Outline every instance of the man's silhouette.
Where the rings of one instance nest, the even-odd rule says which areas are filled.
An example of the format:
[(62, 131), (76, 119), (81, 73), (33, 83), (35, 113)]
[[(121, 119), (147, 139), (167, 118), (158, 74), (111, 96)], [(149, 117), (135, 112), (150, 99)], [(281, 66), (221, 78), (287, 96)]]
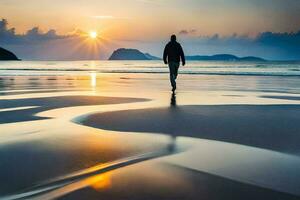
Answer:
[(172, 35), (171, 37), (171, 41), (167, 44), (164, 50), (164, 54), (163, 57), (164, 63), (169, 65), (170, 75), (170, 79), (172, 87), (172, 91), (175, 92), (176, 88), (176, 81), (180, 64), (180, 59), (182, 62), (183, 67), (185, 64), (185, 58), (183, 50), (181, 46), (176, 40), (176, 35)]

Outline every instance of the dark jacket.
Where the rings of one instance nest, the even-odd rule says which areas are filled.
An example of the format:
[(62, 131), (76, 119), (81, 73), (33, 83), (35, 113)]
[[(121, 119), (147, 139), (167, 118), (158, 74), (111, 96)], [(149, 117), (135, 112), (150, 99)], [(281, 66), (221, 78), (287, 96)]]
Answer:
[(174, 41), (170, 41), (166, 46), (164, 50), (163, 59), (165, 63), (173, 62), (177, 62), (179, 63), (181, 58), (182, 63), (185, 64), (185, 58), (183, 50), (181, 46), (178, 42)]

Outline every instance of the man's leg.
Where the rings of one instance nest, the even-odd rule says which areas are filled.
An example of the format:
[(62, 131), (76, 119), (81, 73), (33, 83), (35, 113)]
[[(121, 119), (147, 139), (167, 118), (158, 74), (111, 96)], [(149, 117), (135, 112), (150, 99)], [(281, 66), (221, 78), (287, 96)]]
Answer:
[(180, 64), (179, 63), (175, 63), (175, 80), (176, 80), (178, 75), (178, 71)]
[(173, 91), (175, 91), (176, 87), (176, 80), (175, 82), (176, 76), (176, 67), (173, 62), (170, 62), (169, 65), (170, 76), (170, 80)]

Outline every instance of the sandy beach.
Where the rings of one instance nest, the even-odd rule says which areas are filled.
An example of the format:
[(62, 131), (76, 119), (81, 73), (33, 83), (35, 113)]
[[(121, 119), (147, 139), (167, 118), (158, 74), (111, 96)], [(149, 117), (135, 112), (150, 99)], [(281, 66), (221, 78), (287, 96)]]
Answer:
[(1, 93), (0, 98), (0, 199), (131, 199), (218, 199), (300, 199), (300, 148), (298, 144), (300, 140), (300, 127), (299, 120), (300, 112), (299, 77), (262, 76), (180, 75), (176, 96), (171, 94), (167, 74), (119, 73), (92, 73), (87, 75), (0, 76)]

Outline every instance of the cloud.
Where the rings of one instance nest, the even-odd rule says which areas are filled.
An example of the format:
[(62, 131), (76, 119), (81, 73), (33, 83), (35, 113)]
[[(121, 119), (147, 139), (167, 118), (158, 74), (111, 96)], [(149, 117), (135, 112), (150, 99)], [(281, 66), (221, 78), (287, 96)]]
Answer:
[(197, 31), (198, 30), (194, 29), (189, 30), (184, 29), (178, 32), (179, 35), (191, 35), (196, 33)]
[(103, 20), (120, 19), (132, 19), (128, 17), (117, 17), (110, 15), (97, 15), (95, 16), (91, 16), (91, 18)]
[[(224, 42), (229, 45), (231, 44), (229, 43), (239, 43), (250, 44), (265, 47), (269, 47), (280, 50), (279, 51), (299, 54), (300, 52), (300, 30), (297, 32), (284, 33), (268, 32), (264, 32), (260, 33), (255, 37), (254, 38), (247, 36), (239, 36), (235, 34), (229, 37), (219, 38), (221, 37), (213, 37), (210, 39), (215, 40), (219, 40)], [(290, 51), (295, 51), (293, 52)]]
[(113, 19), (116, 17), (109, 15), (98, 15), (96, 16), (91, 16), (91, 18), (102, 19)]
[(186, 30), (182, 30), (178, 32), (180, 33), (178, 34), (183, 35), (187, 35), (189, 32)]
[(168, 3), (168, 1), (164, 0), (135, 0), (138, 2), (147, 3), (145, 4), (150, 4), (159, 5)]
[(297, 32), (285, 33), (281, 33), (265, 32), (258, 35), (256, 39), (256, 42), (263, 45), (276, 46), (280, 48), (288, 49), (292, 50), (298, 50), (298, 54), (300, 49), (300, 30)]
[(15, 32), (15, 28), (8, 28), (8, 23), (6, 19), (2, 19), (1, 21), (0, 19), (0, 44), (20, 44), (37, 43), (45, 41), (55, 40), (69, 38), (69, 37), (73, 37), (75, 35), (58, 35), (54, 29), (51, 29), (44, 33), (38, 28), (40, 27), (34, 27), (26, 32), (25, 34), (18, 34)]
[(245, 35), (240, 35), (234, 34), (230, 36), (221, 36), (217, 34), (209, 36), (204, 36), (181, 38), (186, 45), (190, 52), (194, 53), (193, 49), (197, 49), (196, 54), (208, 54), (225, 53), (229, 53), (241, 56), (246, 56), (250, 55), (263, 57), (267, 59), (276, 60), (300, 60), (300, 31), (296, 32), (285, 33), (267, 32), (263, 32), (254, 37), (252, 37)]
[(26, 60), (69, 60), (98, 59), (102, 58), (103, 60), (105, 54), (100, 53), (100, 47), (97, 43), (92, 46), (83, 41), (86, 39), (86, 33), (78, 29), (69, 34), (65, 35), (60, 35), (53, 29), (43, 32), (37, 27), (32, 28), (23, 34), (17, 34), (14, 28), (8, 28), (7, 20), (3, 19), (0, 22), (0, 46), (10, 50), (14, 52), (19, 57)]

